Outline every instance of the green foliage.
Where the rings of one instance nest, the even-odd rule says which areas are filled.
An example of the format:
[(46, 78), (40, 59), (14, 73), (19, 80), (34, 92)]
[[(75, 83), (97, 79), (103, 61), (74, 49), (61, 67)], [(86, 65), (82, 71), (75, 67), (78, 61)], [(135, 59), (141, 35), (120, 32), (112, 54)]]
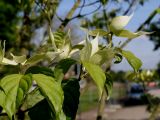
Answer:
[(88, 31), (88, 34), (92, 36), (97, 36), (97, 34), (100, 36), (104, 37), (108, 35), (108, 32), (104, 30), (100, 29), (96, 29), (94, 30)]
[(121, 54), (117, 53), (115, 53), (114, 60), (115, 60), (114, 63), (117, 64), (121, 62), (123, 58), (123, 56)]
[[(20, 86), (20, 80), (21, 82), (22, 75), (18, 74), (12, 74), (14, 75), (9, 75), (5, 77), (2, 80), (1, 78), (0, 85), (3, 89), (6, 92), (0, 91), (0, 104), (7, 113), (10, 119), (12, 118), (12, 114), (13, 116), (16, 112), (16, 104), (18, 98), (19, 100), (19, 97), (21, 97), (21, 99), (24, 97), (22, 97), (24, 93), (23, 92), (22, 94), (23, 90), (23, 88), (19, 88)], [(22, 93), (21, 96), (18, 96), (16, 95), (20, 95), (20, 92), (19, 89), (22, 89), (22, 91), (21, 94)], [(23, 83), (21, 83), (22, 84), (21, 86), (23, 86)], [(28, 87), (27, 85), (26, 87)]]
[(81, 51), (80, 53), (80, 57), (81, 61), (85, 60), (83, 61), (89, 61), (91, 55), (92, 49), (91, 43), (88, 42), (90, 41), (86, 40), (86, 43), (84, 47)]
[(98, 88), (99, 92), (100, 97), (101, 96), (104, 86), (104, 85), (106, 78), (106, 77), (103, 71), (98, 65), (92, 64), (93, 63), (83, 61), (83, 65), (86, 69), (87, 71), (93, 79)]
[(76, 63), (76, 61), (72, 59), (68, 58), (66, 59), (64, 59), (59, 62), (55, 67), (54, 71), (54, 75), (57, 81), (61, 82), (62, 81), (64, 76), (72, 65)]
[[(105, 74), (111, 66), (113, 59), (115, 63), (120, 63), (124, 56), (136, 72), (141, 68), (142, 63), (134, 54), (129, 51), (126, 51), (116, 47), (112, 43), (112, 36), (115, 35), (119, 37), (126, 37), (130, 39), (137, 37), (144, 34), (150, 34), (147, 32), (138, 32), (134, 33), (124, 29), (130, 20), (132, 16), (120, 16), (116, 17), (111, 20), (108, 18), (116, 16), (116, 9), (108, 14), (103, 9), (103, 13), (105, 17), (105, 24), (102, 19), (98, 19), (94, 16), (102, 26), (100, 28), (91, 30), (84, 30), (88, 35), (83, 44), (80, 43), (73, 46), (71, 41), (70, 32), (64, 32), (63, 26), (64, 28), (72, 18), (73, 13), (80, 1), (77, 1), (67, 16), (66, 19), (62, 20), (62, 24), (56, 32), (52, 32), (52, 19), (54, 16), (55, 10), (58, 5), (59, 1), (53, 1), (45, 0), (35, 1), (19, 0), (14, 3), (18, 6), (15, 12), (16, 14), (19, 12), (23, 13), (22, 18), (21, 25), (18, 32), (17, 43), (17, 47), (11, 51), (15, 54), (10, 53), (13, 59), (10, 59), (5, 52), (5, 45), (2, 46), (0, 41), (0, 65), (12, 65), (17, 66), (18, 70), (14, 72), (22, 74), (10, 74), (1, 79), (0, 84), (0, 104), (9, 117), (11, 119), (16, 118), (20, 110), (25, 115), (29, 116), (31, 120), (48, 120), (52, 119), (59, 120), (73, 120), (75, 119), (78, 107), (80, 94), (80, 88), (79, 81), (85, 78), (89, 74), (98, 88), (99, 98), (103, 98), (102, 93), (105, 89), (108, 98), (110, 97), (113, 85), (113, 80), (109, 73)], [(46, 41), (34, 52), (31, 50), (29, 41), (31, 40), (31, 37), (35, 30), (46, 22), (47, 21), (48, 34), (44, 35)], [(63, 79), (71, 67), (71, 66), (77, 64), (81, 64), (80, 72), (77, 79), (71, 78), (64, 80)], [(99, 37), (102, 37), (108, 42), (104, 44), (99, 44)], [(106, 0), (100, 0), (100, 5), (105, 6), (110, 1)], [(21, 48), (27, 49), (27, 52), (21, 52)], [(0, 5), (5, 3), (3, 0)], [(75, 54), (79, 60), (75, 58)], [(7, 8), (9, 3), (7, 1)]]
[(45, 96), (53, 112), (54, 110), (57, 118), (58, 117), (61, 111), (64, 97), (63, 94), (63, 92), (60, 84), (55, 81), (54, 78), (41, 74), (33, 74), (33, 78), (36, 82), (39, 87), (41, 92), (42, 92), (43, 96)]
[(13, 58), (13, 60), (17, 63), (24, 63), (26, 60), (26, 56), (25, 55), (19, 56), (15, 56), (12, 54), (11, 54)]
[(30, 66), (35, 64), (41, 61), (45, 58), (46, 55), (44, 54), (37, 54), (33, 56), (27, 60), (26, 59), (25, 65), (30, 65)]
[(30, 68), (26, 70), (25, 74), (30, 74), (28, 73), (37, 74), (43, 74), (49, 76), (54, 77), (54, 73), (51, 69), (41, 66), (34, 66), (30, 67)]
[(70, 78), (72, 79), (62, 81), (62, 86), (64, 93), (64, 99), (63, 106), (63, 110), (67, 118), (67, 120), (75, 120), (76, 115), (78, 108), (80, 94), (80, 90), (79, 81), (76, 79)]
[(142, 65), (142, 63), (140, 59), (135, 56), (132, 52), (123, 50), (122, 53), (122, 55), (126, 58), (128, 62), (134, 70), (136, 72), (139, 70)]
[(95, 64), (102, 65), (105, 63), (107, 64), (111, 62), (114, 56), (113, 51), (114, 50), (110, 49), (105, 48), (101, 50), (100, 50), (97, 52), (92, 56), (91, 55), (90, 62)]
[(56, 119), (53, 117), (55, 117), (53, 113), (52, 115), (52, 112), (50, 111), (52, 111), (46, 99), (43, 100), (39, 102), (30, 110), (28, 114), (31, 120), (47, 120)]
[(105, 90), (107, 94), (107, 99), (109, 99), (112, 93), (113, 84), (113, 80), (111, 75), (109, 74), (107, 74), (106, 77), (105, 86)]
[(16, 104), (17, 108), (21, 105), (23, 100), (25, 96), (28, 92), (32, 85), (32, 78), (31, 74), (26, 74), (28, 75), (24, 75), (21, 79), (19, 83), (18, 92), (17, 93)]

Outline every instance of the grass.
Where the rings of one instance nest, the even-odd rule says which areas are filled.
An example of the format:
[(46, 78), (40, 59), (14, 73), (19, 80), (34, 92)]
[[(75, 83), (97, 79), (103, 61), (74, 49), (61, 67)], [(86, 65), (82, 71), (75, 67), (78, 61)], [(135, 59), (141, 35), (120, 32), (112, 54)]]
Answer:
[(98, 92), (95, 86), (93, 86), (89, 87), (82, 95), (81, 93), (79, 106), (78, 113), (83, 112), (90, 110), (94, 108), (98, 105), (98, 98), (99, 100), (98, 96)]
[[(97, 88), (93, 85), (90, 86), (86, 89), (88, 90), (84, 90), (86, 91), (82, 93), (80, 97), (80, 100), (78, 112), (79, 113), (83, 112), (88, 111), (97, 107), (99, 98), (98, 96), (98, 92)], [(110, 98), (110, 99), (115, 100), (125, 97), (126, 93), (126, 88), (124, 87), (114, 86), (113, 89), (112, 94)]]

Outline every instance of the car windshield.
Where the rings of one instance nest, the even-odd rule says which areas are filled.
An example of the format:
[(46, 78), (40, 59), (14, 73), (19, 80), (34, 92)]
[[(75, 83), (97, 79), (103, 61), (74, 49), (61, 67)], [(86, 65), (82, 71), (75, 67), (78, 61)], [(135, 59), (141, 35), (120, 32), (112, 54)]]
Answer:
[(142, 87), (143, 86), (137, 85), (136, 86), (132, 86), (130, 92), (133, 93), (143, 93), (144, 91)]

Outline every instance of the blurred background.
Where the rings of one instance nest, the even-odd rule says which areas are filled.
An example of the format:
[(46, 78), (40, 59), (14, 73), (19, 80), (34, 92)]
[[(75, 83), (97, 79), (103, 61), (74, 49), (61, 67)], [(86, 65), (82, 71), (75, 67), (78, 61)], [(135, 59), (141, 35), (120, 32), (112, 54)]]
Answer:
[[(66, 31), (70, 29), (71, 35), (72, 43), (75, 44), (85, 39), (87, 35), (79, 28), (83, 27), (90, 30), (99, 29), (108, 30), (107, 24), (116, 16), (127, 15), (133, 14), (133, 16), (126, 28), (134, 32), (141, 30), (142, 31), (153, 31), (153, 33), (149, 35), (139, 37), (128, 42), (124, 47), (124, 49), (132, 51), (136, 56), (142, 60), (143, 64), (138, 76), (136, 76), (137, 79), (134, 78), (135, 76), (131, 74), (132, 69), (124, 58), (120, 64), (113, 64), (111, 67), (111, 73), (113, 81), (113, 87), (112, 94), (108, 101), (107, 99), (104, 114), (104, 120), (147, 120), (151, 115), (153, 119), (160, 120), (159, 114), (160, 112), (160, 80), (159, 76), (160, 72), (160, 10), (160, 0), (12, 0), (0, 0), (0, 40), (6, 42), (6, 56), (10, 58), (10, 54), (11, 52), (17, 55), (26, 54), (29, 58), (46, 39), (47, 34), (48, 18), (45, 13), (46, 5), (50, 14), (52, 25), (52, 29), (54, 32), (60, 30)], [(98, 96), (97, 90), (94, 84), (88, 78), (88, 80), (80, 82), (81, 88), (81, 94), (78, 112), (77, 116), (77, 120), (92, 120), (96, 119), (97, 112)], [(19, 68), (8, 66), (0, 66), (0, 77), (15, 72)], [(124, 38), (113, 37), (113, 42), (115, 46), (120, 46), (128, 40)], [(105, 39), (101, 38), (101, 43), (106, 43)], [(72, 16), (67, 15), (71, 12)], [(47, 1), (47, 5), (43, 3)], [(67, 74), (72, 75), (72, 72)]]

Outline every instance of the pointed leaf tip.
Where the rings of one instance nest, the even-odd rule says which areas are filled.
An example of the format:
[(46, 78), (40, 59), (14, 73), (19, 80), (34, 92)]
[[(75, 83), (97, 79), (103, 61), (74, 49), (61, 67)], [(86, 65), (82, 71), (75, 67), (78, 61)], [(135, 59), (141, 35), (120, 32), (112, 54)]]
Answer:
[(120, 16), (113, 18), (113, 19), (110, 24), (109, 27), (111, 32), (112, 31), (114, 33), (118, 31), (123, 29), (128, 23), (132, 17), (134, 15), (132, 14), (129, 16)]

